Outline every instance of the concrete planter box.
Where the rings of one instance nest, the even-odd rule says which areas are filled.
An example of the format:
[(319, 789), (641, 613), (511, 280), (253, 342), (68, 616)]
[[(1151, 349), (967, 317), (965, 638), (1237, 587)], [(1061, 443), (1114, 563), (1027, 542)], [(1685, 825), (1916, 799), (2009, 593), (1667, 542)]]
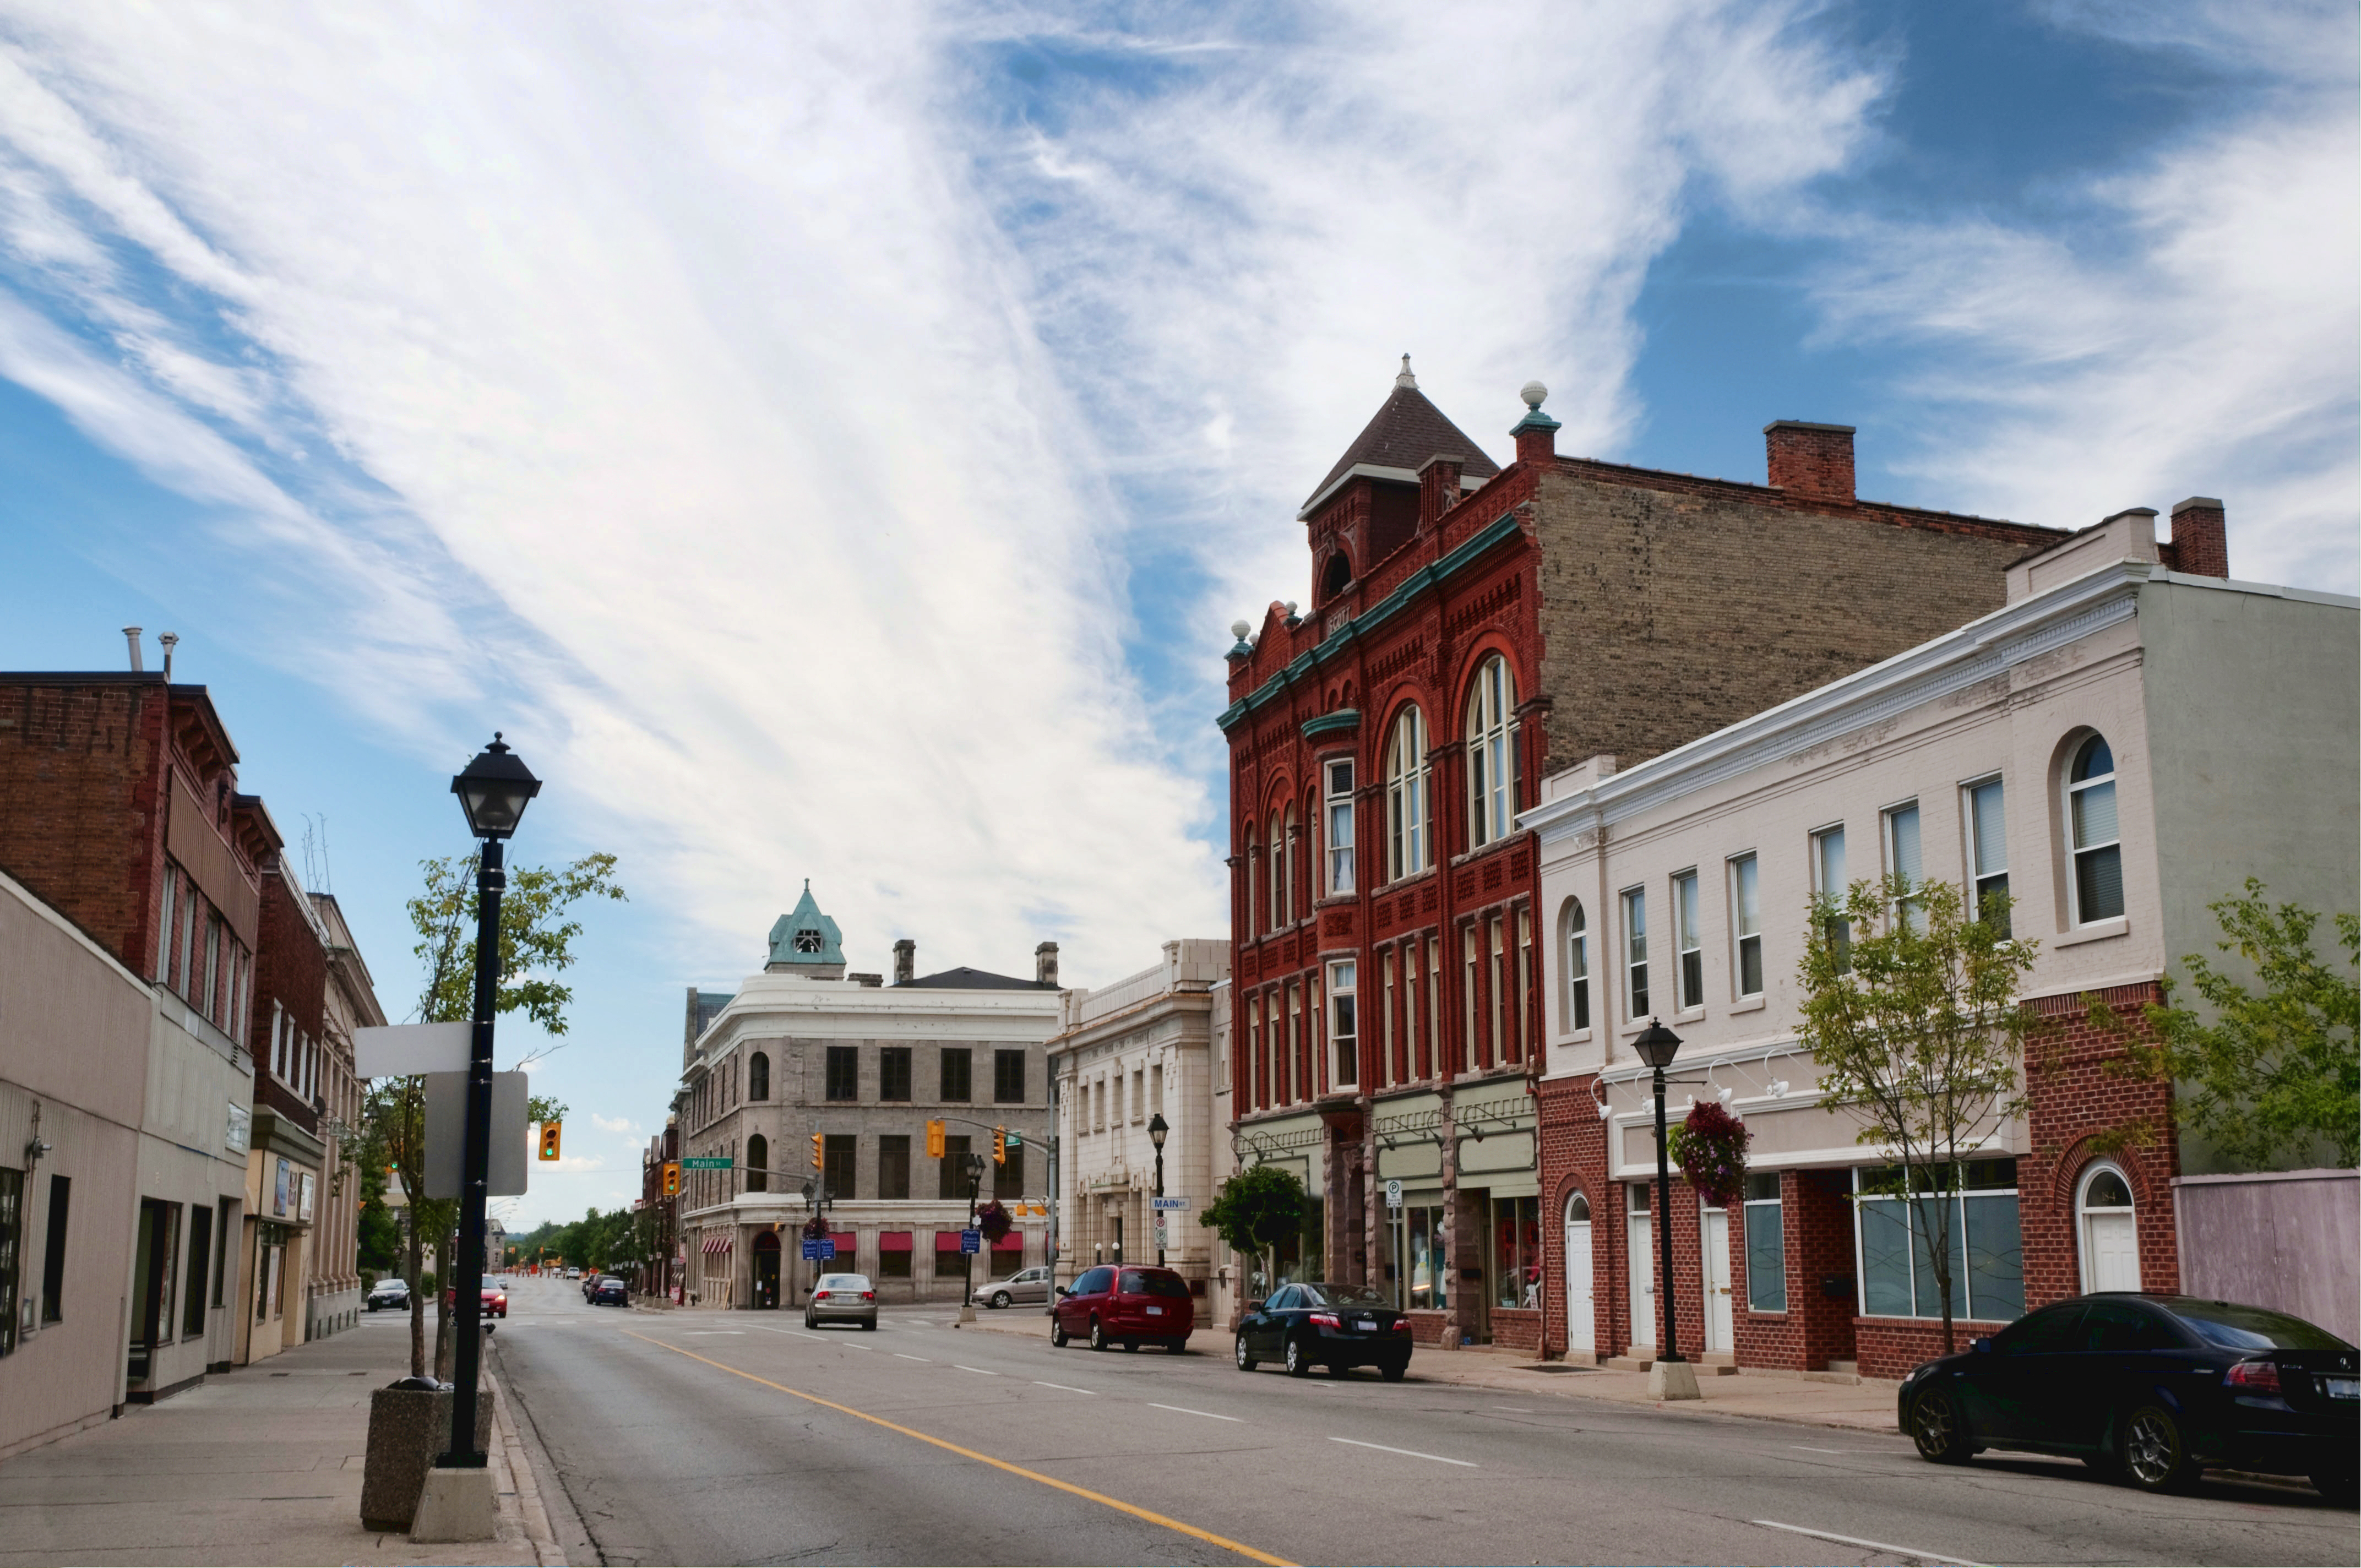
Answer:
[[(370, 1530), (407, 1531), (411, 1529), (428, 1470), (449, 1442), (454, 1391), (386, 1387), (373, 1391), (360, 1509), (363, 1525)], [(492, 1425), (492, 1392), (489, 1385), (480, 1387), (476, 1413), (476, 1440), (478, 1450), (489, 1453)]]

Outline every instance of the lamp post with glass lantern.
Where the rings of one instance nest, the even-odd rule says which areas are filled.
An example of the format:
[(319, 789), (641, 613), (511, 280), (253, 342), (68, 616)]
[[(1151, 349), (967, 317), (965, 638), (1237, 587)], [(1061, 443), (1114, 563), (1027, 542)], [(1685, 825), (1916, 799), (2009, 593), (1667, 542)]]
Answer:
[[(1152, 1116), (1148, 1126), (1148, 1133), (1155, 1152), (1155, 1197), (1159, 1200), (1165, 1196), (1163, 1149), (1170, 1128), (1159, 1111)], [(1157, 1262), (1159, 1267), (1166, 1265), (1166, 1250), (1163, 1245), (1166, 1223), (1164, 1212), (1159, 1207), (1155, 1212), (1153, 1220), (1157, 1240)]]
[(1650, 1370), (1650, 1396), (1671, 1399), (1700, 1398), (1693, 1368), (1678, 1352), (1675, 1332), (1675, 1296), (1669, 1193), (1669, 1162), (1665, 1102), (1666, 1072), (1683, 1041), (1653, 1016), (1649, 1026), (1633, 1043), (1636, 1053), (1652, 1072), (1655, 1118), (1657, 1174), (1653, 1227), (1658, 1239), (1662, 1342)]
[(499, 917), (505, 883), (503, 846), (542, 785), (496, 733), (494, 741), (451, 782), (472, 834), (481, 841), (477, 884), (478, 905), (471, 1050), (467, 1087), (459, 1242), (455, 1256), (454, 1301), (458, 1331), (454, 1357), (453, 1426), (450, 1447), (435, 1460), (439, 1468), (478, 1469), (486, 1465), (486, 1456), (474, 1446), (480, 1356), (480, 1298), (487, 1218), (494, 1032), (499, 970)]

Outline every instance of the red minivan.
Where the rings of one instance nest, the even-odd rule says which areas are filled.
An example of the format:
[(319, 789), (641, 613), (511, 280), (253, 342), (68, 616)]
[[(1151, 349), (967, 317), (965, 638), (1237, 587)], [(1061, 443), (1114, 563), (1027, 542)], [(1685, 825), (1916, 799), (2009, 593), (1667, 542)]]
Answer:
[(1062, 1347), (1074, 1338), (1084, 1338), (1094, 1351), (1118, 1343), (1126, 1351), (1136, 1351), (1142, 1343), (1160, 1343), (1175, 1354), (1184, 1353), (1194, 1324), (1193, 1304), (1187, 1281), (1172, 1270), (1163, 1267), (1100, 1266), (1085, 1271), (1071, 1288), (1061, 1288), (1052, 1312), (1052, 1343)]

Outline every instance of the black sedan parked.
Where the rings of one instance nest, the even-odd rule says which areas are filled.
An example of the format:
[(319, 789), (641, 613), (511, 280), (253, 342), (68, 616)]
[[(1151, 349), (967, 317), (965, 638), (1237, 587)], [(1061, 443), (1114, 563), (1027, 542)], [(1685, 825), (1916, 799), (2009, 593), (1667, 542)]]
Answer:
[(1250, 1303), (1235, 1340), (1235, 1363), (1240, 1371), (1254, 1371), (1262, 1359), (1279, 1359), (1290, 1376), (1305, 1376), (1314, 1364), (1324, 1366), (1333, 1377), (1358, 1365), (1376, 1365), (1387, 1380), (1399, 1381), (1405, 1376), (1411, 1351), (1410, 1318), (1388, 1306), (1382, 1294), (1372, 1288), (1323, 1282), (1282, 1285), (1265, 1300)]
[(2308, 1476), (2324, 1496), (2344, 1506), (2354, 1503), (2361, 1449), (2361, 1369), (2355, 1346), (2301, 1319), (2261, 1308), (2169, 1295), (2107, 1292), (2078, 1298), (2034, 1311), (1970, 1350), (1921, 1365), (1904, 1381), (1897, 1395), (1900, 1423), (1929, 1462), (1957, 1464), (1989, 1447), (2071, 1455), (2150, 1492), (2185, 1489), (2208, 1466)]
[(589, 1302), (594, 1305), (609, 1304), (619, 1306), (629, 1306), (629, 1292), (626, 1281), (615, 1277), (602, 1277), (589, 1297)]

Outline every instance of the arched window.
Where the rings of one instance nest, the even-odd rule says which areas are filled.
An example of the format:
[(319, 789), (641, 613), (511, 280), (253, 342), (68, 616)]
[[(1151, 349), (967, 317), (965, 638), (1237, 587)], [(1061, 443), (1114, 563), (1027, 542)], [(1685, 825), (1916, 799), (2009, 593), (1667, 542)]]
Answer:
[(768, 1157), (767, 1140), (758, 1133), (748, 1139), (746, 1146), (746, 1178), (745, 1190), (750, 1192), (768, 1190)]
[(1386, 784), (1389, 881), (1424, 872), (1432, 861), (1428, 814), (1428, 783), (1426, 729), (1421, 709), (1414, 706), (1406, 707), (1396, 720), (1387, 750)]
[(1249, 938), (1259, 934), (1264, 929), (1258, 917), (1261, 912), (1260, 885), (1260, 872), (1257, 861), (1259, 846), (1258, 837), (1251, 824), (1246, 830), (1241, 859), (1244, 869), (1245, 893), (1244, 929)]
[(2084, 1291), (2139, 1290), (2142, 1287), (2134, 1201), (2130, 1187), (2120, 1168), (2110, 1163), (2099, 1163), (2087, 1171), (2079, 1186), (2077, 1211), (2082, 1281)]
[(1288, 856), (1282, 817), (1275, 808), (1269, 819), (1267, 858), (1268, 867), (1269, 883), (1268, 914), (1268, 928), (1275, 929), (1288, 921), (1286, 900), (1286, 863)]
[(1298, 862), (1304, 848), (1296, 806), (1291, 802), (1287, 808), (1285, 819), (1286, 852), (1284, 856), (1284, 891), (1281, 902), (1283, 918), (1290, 922), (1300, 917), (1299, 893), (1304, 884), (1299, 872)]
[(1478, 668), (1469, 699), (1465, 729), (1467, 752), (1471, 820), (1470, 849), (1479, 848), (1507, 836), (1511, 828), (1515, 806), (1514, 741), (1516, 696), (1513, 679), (1504, 660), (1495, 655)]
[(1323, 605), (1349, 586), (1352, 579), (1352, 569), (1349, 558), (1340, 551), (1330, 559), (1324, 570), (1321, 583), (1318, 602)]
[(1591, 1218), (1589, 1203), (1586, 1195), (1578, 1191), (1569, 1197), (1565, 1209), (1565, 1223), (1587, 1223)]
[(2125, 914), (2114, 769), (2111, 750), (2103, 736), (2092, 734), (2079, 746), (2069, 772), (2066, 804), (2073, 853), (2072, 923), (2079, 926), (2118, 917)]
[(1561, 917), (1564, 938), (1565, 988), (1562, 1002), (1565, 1030), (1572, 1034), (1590, 1027), (1589, 958), (1586, 912), (1578, 898), (1566, 900)]
[(750, 1055), (748, 1072), (748, 1097), (750, 1101), (768, 1101), (769, 1095), (770, 1060), (765, 1053), (757, 1051)]

